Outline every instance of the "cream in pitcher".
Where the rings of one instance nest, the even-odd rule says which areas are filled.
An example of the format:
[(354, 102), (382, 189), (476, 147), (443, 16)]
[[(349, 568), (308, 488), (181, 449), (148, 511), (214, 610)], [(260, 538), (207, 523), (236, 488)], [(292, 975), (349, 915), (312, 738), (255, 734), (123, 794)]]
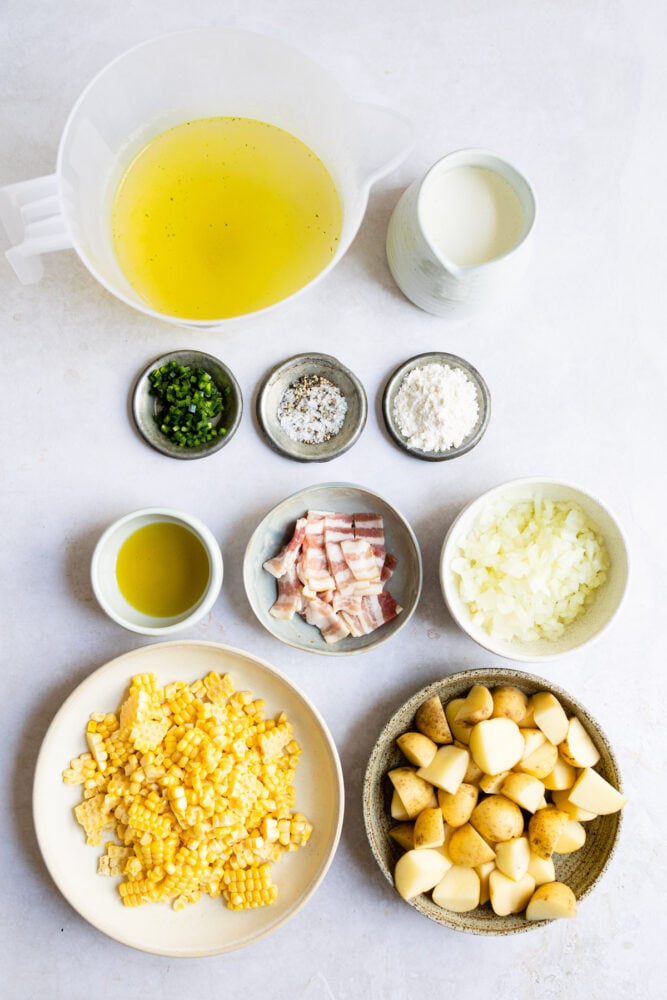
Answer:
[(524, 224), (524, 214), (520, 200), (513, 188), (503, 177), (485, 167), (473, 165), (462, 165), (434, 175), (424, 192), (425, 204), (423, 215), (424, 234), (453, 263), (462, 267), (474, 266), (502, 256), (513, 249), (520, 240)]
[(509, 291), (523, 273), (528, 262), (535, 211), (535, 201), (531, 188), (519, 172), (507, 162), (484, 150), (463, 150), (444, 157), (432, 166), (423, 179), (418, 179), (404, 192), (391, 217), (387, 235), (387, 259), (394, 279), (405, 295), (422, 309), (439, 316), (464, 317), (496, 302)]

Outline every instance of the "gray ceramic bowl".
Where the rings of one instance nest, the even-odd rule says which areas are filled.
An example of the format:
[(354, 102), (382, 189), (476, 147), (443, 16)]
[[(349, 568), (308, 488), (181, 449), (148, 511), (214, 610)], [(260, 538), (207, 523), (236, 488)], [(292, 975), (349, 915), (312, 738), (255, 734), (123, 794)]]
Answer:
[[(392, 373), (384, 389), (382, 404), (383, 414), (387, 430), (396, 444), (412, 456), (428, 461), (443, 461), (458, 457), (468, 452), (478, 444), (483, 436), (489, 423), (491, 411), (491, 398), (487, 385), (477, 370), (465, 360), (455, 355), (443, 352), (428, 352), (413, 357), (402, 364)], [(433, 363), (442, 364), (462, 371), (475, 387), (478, 407), (478, 419), (473, 429), (459, 446), (443, 451), (425, 451), (411, 445), (400, 429), (394, 411), (396, 398), (404, 378), (414, 369)]]
[[(284, 643), (307, 651), (334, 656), (344, 656), (368, 651), (391, 639), (406, 625), (416, 608), (422, 588), (422, 561), (417, 539), (408, 523), (397, 510), (377, 494), (361, 487), (345, 483), (325, 483), (299, 491), (281, 502), (264, 517), (250, 539), (245, 554), (243, 570), (245, 590), (252, 609), (260, 622), (271, 634)], [(397, 558), (397, 566), (386, 588), (403, 609), (397, 617), (368, 635), (356, 638), (349, 636), (334, 644), (327, 644), (316, 627), (308, 624), (296, 613), (291, 621), (278, 620), (268, 613), (277, 596), (277, 581), (263, 567), (264, 562), (275, 555), (291, 537), (296, 520), (310, 509), (348, 513), (375, 512), (383, 517), (387, 551)]]
[[(241, 389), (235, 377), (229, 368), (215, 357), (195, 350), (179, 350), (157, 358), (141, 372), (136, 381), (132, 401), (132, 413), (138, 431), (149, 445), (164, 455), (183, 460), (192, 460), (208, 456), (220, 450), (231, 440), (241, 421), (243, 406)], [(161, 431), (156, 421), (157, 399), (150, 391), (149, 373), (171, 361), (203, 370), (208, 373), (221, 391), (229, 390), (226, 407), (217, 422), (224, 421), (228, 431), (224, 436), (213, 438), (210, 442), (191, 448), (181, 447), (168, 439)]]
[[(415, 694), (397, 710), (384, 727), (369, 760), (363, 785), (363, 812), (370, 847), (381, 870), (392, 887), (394, 866), (402, 852), (388, 834), (395, 821), (390, 817), (391, 785), (386, 775), (389, 770), (407, 762), (395, 743), (397, 737), (414, 728), (415, 711), (423, 701), (436, 693), (445, 704), (450, 699), (463, 696), (475, 682), (489, 686), (515, 685), (530, 695), (539, 691), (550, 691), (558, 698), (568, 714), (579, 718), (600, 753), (600, 760), (595, 769), (608, 781), (621, 791), (621, 781), (614, 753), (599, 725), (585, 708), (559, 687), (535, 675), (504, 668), (487, 668), (460, 672), (433, 683)], [(583, 847), (573, 854), (554, 856), (557, 879), (566, 882), (580, 901), (592, 891), (607, 868), (617, 843), (622, 821), (622, 812), (585, 822), (587, 838)], [(434, 903), (428, 894), (421, 894), (408, 902), (426, 917), (456, 930), (485, 935), (505, 935), (527, 931), (545, 925), (550, 921), (527, 921), (523, 914), (496, 916), (488, 904), (462, 914), (446, 910)], [(404, 902), (397, 893), (397, 901)]]
[[(274, 368), (267, 374), (259, 388), (256, 407), (258, 421), (270, 445), (281, 454), (301, 462), (321, 462), (328, 461), (346, 452), (358, 439), (365, 425), (367, 414), (367, 400), (363, 386), (357, 377), (334, 357), (324, 354), (304, 354), (291, 357)], [(298, 379), (311, 375), (323, 376), (339, 388), (348, 404), (342, 429), (327, 441), (310, 444), (292, 440), (281, 425), (278, 416), (279, 406), (284, 392)]]
[[(628, 551), (623, 533), (617, 521), (601, 502), (578, 487), (541, 477), (527, 477), (502, 484), (486, 492), (463, 508), (450, 527), (443, 543), (440, 559), (440, 583), (445, 602), (455, 622), (474, 640), (485, 649), (509, 659), (527, 662), (542, 662), (556, 658), (588, 644), (601, 635), (615, 617), (622, 603), (629, 577)], [(459, 593), (459, 579), (452, 571), (452, 560), (460, 553), (460, 544), (482, 513), (499, 500), (518, 501), (534, 498), (536, 495), (549, 500), (575, 502), (598, 529), (604, 539), (611, 564), (606, 581), (600, 588), (593, 603), (555, 639), (541, 639), (533, 641), (505, 640), (494, 637), (473, 621)]]

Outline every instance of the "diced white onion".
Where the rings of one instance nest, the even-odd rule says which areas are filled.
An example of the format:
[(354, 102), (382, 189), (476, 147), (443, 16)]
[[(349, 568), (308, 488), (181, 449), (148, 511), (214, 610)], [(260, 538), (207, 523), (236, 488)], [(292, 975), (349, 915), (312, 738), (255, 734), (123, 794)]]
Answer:
[(459, 593), (476, 625), (497, 639), (526, 641), (558, 638), (595, 598), (597, 589), (605, 582), (610, 563), (601, 534), (576, 503), (538, 498), (513, 503), (503, 500), (487, 506), (459, 546), (459, 554), (452, 560), (451, 570), (459, 579)]

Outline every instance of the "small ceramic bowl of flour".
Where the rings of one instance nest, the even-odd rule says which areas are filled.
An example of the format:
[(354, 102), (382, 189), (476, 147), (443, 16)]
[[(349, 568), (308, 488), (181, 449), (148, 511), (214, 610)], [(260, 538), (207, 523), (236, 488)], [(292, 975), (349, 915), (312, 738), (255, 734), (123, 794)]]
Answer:
[(431, 352), (418, 355), (401, 364), (388, 379), (383, 396), (383, 414), (388, 431), (397, 445), (415, 457), (429, 461), (441, 461), (451, 459), (467, 453), (479, 443), (489, 423), (491, 408), (490, 394), (484, 379), (474, 367), (460, 357), (445, 352)]

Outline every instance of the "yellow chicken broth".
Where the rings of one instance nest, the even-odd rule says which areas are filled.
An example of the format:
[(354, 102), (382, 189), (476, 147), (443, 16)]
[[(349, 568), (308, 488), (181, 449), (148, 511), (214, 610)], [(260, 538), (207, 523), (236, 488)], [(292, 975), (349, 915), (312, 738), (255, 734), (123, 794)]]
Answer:
[(342, 213), (337, 191), (325, 166), (305, 144), (286, 131), (256, 120), (232, 117), (215, 117), (186, 122), (155, 137), (133, 160), (117, 188), (112, 213), (113, 246), (124, 274), (137, 293), (156, 311), (179, 317), (202, 320), (221, 319), (258, 310), (282, 300), (312, 280), (334, 257), (341, 227)]

